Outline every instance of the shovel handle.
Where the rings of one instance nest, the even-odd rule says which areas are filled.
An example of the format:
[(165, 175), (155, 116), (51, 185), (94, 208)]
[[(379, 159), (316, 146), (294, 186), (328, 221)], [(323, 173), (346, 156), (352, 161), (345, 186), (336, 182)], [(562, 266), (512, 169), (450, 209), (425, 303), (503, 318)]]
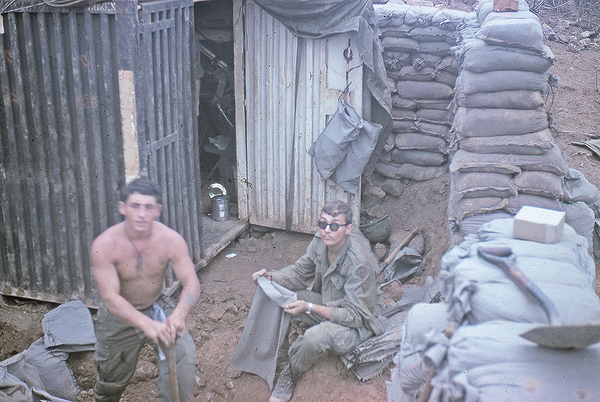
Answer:
[(501, 268), (509, 277), (514, 283), (526, 293), (533, 297), (540, 303), (546, 314), (551, 325), (560, 325), (561, 323), (558, 312), (554, 304), (541, 289), (526, 276), (516, 265), (516, 258), (509, 246), (478, 246), (478, 255), (485, 260)]
[(383, 262), (381, 266), (381, 271), (382, 271), (393, 261), (396, 256), (403, 248), (407, 246), (409, 242), (413, 239), (420, 230), (420, 228), (419, 227), (415, 227), (406, 237), (390, 254)]
[(174, 344), (170, 347), (166, 347), (162, 341), (160, 341), (160, 346), (166, 358), (167, 363), (168, 367), (171, 399), (171, 402), (180, 402), (179, 392), (176, 363), (175, 355), (176, 351), (176, 344)]

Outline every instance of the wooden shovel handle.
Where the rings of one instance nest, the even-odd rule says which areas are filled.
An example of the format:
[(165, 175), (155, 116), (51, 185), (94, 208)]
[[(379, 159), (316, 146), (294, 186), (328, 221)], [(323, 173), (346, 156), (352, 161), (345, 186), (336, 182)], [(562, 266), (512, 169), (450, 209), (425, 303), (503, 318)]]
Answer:
[(175, 356), (176, 350), (176, 342), (171, 347), (167, 348), (161, 340), (160, 342), (160, 346), (166, 358), (169, 374), (169, 378), (171, 398), (171, 402), (180, 402), (179, 393), (176, 362)]
[(407, 236), (392, 252), (383, 262), (382, 266), (385, 267), (393, 261), (393, 260), (399, 252), (401, 250), (408, 245), (408, 244), (416, 235), (420, 230), (419, 227), (415, 227)]

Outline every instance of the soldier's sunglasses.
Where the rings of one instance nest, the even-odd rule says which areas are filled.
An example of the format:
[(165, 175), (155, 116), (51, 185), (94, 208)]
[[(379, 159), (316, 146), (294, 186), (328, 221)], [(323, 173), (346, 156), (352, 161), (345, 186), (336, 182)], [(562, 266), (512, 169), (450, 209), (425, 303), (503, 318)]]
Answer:
[(335, 232), (336, 231), (341, 227), (343, 226), (347, 226), (349, 224), (339, 224), (334, 222), (332, 223), (328, 223), (325, 221), (318, 221), (317, 225), (320, 229), (325, 230), (327, 227), (328, 226), (330, 227), (331, 231)]

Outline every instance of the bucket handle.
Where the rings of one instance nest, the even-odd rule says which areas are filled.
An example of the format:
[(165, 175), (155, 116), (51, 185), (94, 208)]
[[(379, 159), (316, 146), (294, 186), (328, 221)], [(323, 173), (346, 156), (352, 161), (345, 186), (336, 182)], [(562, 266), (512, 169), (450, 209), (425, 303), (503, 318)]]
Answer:
[[(211, 199), (215, 197), (216, 196), (223, 195), (223, 196), (227, 194), (227, 192), (225, 188), (222, 184), (218, 183), (214, 183), (209, 186), (209, 195)], [(219, 190), (220, 194), (216, 194), (215, 190)]]

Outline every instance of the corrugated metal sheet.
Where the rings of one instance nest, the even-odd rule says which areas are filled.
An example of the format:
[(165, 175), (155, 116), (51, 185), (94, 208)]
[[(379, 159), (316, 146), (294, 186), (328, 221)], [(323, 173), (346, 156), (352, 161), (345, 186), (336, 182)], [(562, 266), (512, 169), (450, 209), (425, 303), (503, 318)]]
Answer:
[[(350, 202), (358, 218), (360, 197), (350, 195), (334, 183), (321, 178), (307, 150), (325, 127), (328, 117), (335, 112), (340, 94), (350, 83), (350, 93), (345, 95), (358, 111), (362, 110), (362, 69), (353, 67), (360, 64), (358, 57), (347, 64), (342, 52), (348, 45), (348, 35), (340, 35), (325, 39), (306, 39), (297, 37), (287, 28), (250, 0), (246, 2), (243, 58), (243, 72), (239, 67), (235, 73), (244, 75), (246, 94), (238, 92), (237, 96), (245, 99), (244, 114), (236, 116), (237, 121), (245, 121), (245, 126), (237, 126), (239, 175), (240, 216), (253, 224), (302, 232), (313, 233), (318, 215), (325, 201), (338, 198)], [(347, 68), (351, 69), (349, 82), (345, 81)], [(239, 41), (240, 31), (235, 31)], [(238, 47), (235, 52), (243, 51)]]
[[(193, 29), (191, 1), (145, 3), (139, 9), (137, 2), (103, 2), (86, 8), (58, 9), (42, 5), (8, 10), (2, 17), (0, 36), (0, 170), (0, 276), (2, 293), (53, 301), (80, 299), (93, 306), (99, 300), (90, 273), (89, 247), (95, 236), (121, 219), (117, 210), (118, 190), (125, 182), (127, 155), (123, 132), (129, 130), (137, 137), (139, 170), (160, 183), (165, 195), (163, 222), (184, 234), (196, 262), (201, 259), (201, 209), (199, 199), (197, 140), (194, 128), (190, 55)], [(123, 107), (123, 79), (128, 76), (133, 78), (131, 110)]]

